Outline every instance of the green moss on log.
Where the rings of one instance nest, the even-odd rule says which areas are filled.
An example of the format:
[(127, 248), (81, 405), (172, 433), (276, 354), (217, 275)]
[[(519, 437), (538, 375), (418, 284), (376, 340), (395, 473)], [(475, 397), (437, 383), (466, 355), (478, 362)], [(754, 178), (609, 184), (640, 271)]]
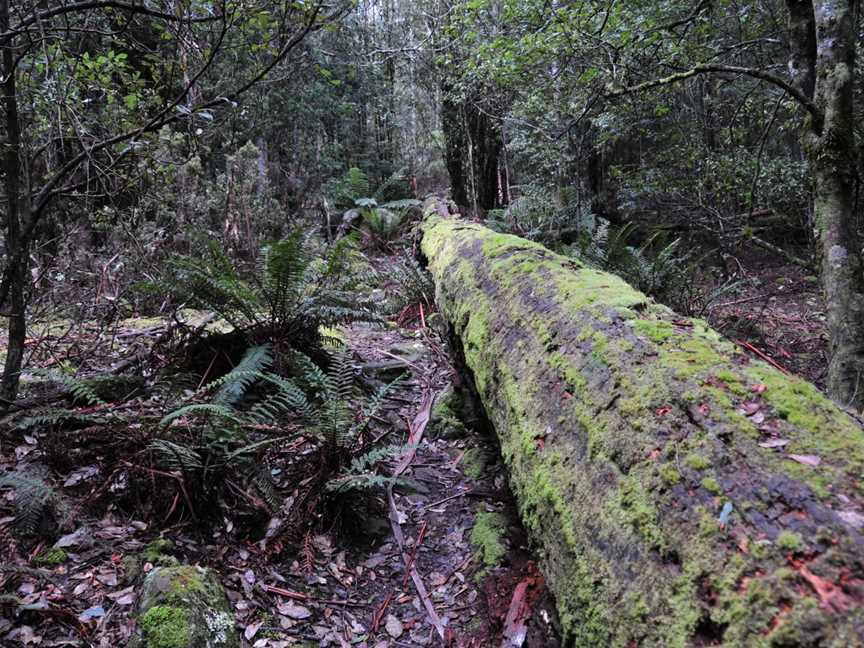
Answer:
[[(422, 247), (435, 281), (439, 307), (453, 326), (482, 401), (498, 435), (520, 513), (557, 600), (566, 641), (573, 646), (684, 646), (721, 644), (731, 646), (861, 646), (864, 635), (864, 542), (857, 516), (864, 510), (864, 431), (810, 384), (752, 359), (701, 321), (683, 318), (654, 303), (619, 278), (555, 254), (536, 244), (462, 221), (430, 216), (424, 222)], [(829, 581), (842, 595), (842, 612), (820, 598), (812, 583)], [(763, 447), (759, 444), (777, 436), (789, 442), (784, 448)], [(794, 460), (793, 455), (818, 455), (818, 467)]]

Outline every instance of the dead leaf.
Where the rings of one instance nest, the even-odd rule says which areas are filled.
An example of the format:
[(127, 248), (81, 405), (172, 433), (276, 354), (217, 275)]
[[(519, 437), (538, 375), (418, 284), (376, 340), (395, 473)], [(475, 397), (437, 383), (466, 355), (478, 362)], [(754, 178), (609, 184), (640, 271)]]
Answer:
[(763, 448), (779, 448), (787, 445), (791, 442), (786, 439), (770, 439), (764, 442), (760, 442), (758, 445)]
[(251, 641), (257, 633), (260, 628), (263, 624), (263, 620), (257, 622), (251, 623), (247, 625), (244, 631), (244, 636), (247, 641)]
[(397, 639), (404, 633), (404, 628), (402, 622), (398, 618), (391, 614), (388, 614), (385, 625), (385, 629), (392, 638)]
[(740, 413), (746, 416), (752, 416), (761, 409), (761, 405), (759, 402), (751, 401), (742, 404), (739, 409), (739, 413)]
[(864, 525), (864, 515), (858, 512), (850, 510), (838, 512), (838, 516), (847, 524), (856, 529), (861, 529)]
[(792, 565), (798, 572), (811, 586), (816, 592), (820, 599), (823, 608), (831, 609), (839, 613), (842, 613), (854, 605), (855, 601), (838, 586), (826, 579), (815, 574), (804, 564), (800, 562), (793, 561)]
[(786, 457), (799, 463), (815, 467), (821, 465), (821, 457), (814, 455), (803, 455), (791, 454)]
[(299, 620), (309, 618), (313, 613), (306, 607), (287, 601), (289, 602), (281, 602), (276, 605), (279, 613), (292, 619)]

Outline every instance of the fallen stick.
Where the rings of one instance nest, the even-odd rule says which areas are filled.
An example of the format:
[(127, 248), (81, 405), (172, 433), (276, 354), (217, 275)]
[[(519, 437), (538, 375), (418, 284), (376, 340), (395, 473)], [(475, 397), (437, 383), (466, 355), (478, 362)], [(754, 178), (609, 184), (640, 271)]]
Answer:
[(750, 343), (738, 340), (736, 340), (736, 343), (755, 354), (785, 374), (789, 374), (789, 371), (766, 354)]
[(391, 590), (379, 608), (374, 612), (371, 627), (371, 633), (373, 634), (377, 633), (382, 619), (393, 597), (393, 593)]
[(300, 592), (289, 590), (275, 586), (268, 585), (264, 585), (263, 588), (266, 592), (276, 594), (294, 600), (312, 602), (330, 605), (334, 605), (359, 608), (366, 607), (365, 604), (349, 600), (331, 599), (324, 599), (316, 597)]
[(389, 519), (391, 523), (391, 527), (403, 560), (417, 592), (425, 608), (430, 621), (443, 641), (446, 637), (444, 627), (436, 611), (426, 588), (414, 564), (411, 564), (409, 556), (405, 551), (405, 541), (399, 521), (399, 513), (392, 494), (392, 488), (388, 486)]

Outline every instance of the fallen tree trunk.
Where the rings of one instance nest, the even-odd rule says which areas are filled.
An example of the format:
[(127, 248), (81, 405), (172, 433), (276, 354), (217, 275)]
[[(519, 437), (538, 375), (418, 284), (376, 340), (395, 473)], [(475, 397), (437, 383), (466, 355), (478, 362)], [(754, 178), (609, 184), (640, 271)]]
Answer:
[(864, 646), (864, 430), (806, 381), (785, 375), (740, 351), (701, 321), (683, 318), (645, 297), (616, 276), (590, 269), (528, 241), (456, 219), (444, 219), (427, 207), (421, 246), (436, 284), (439, 307), (453, 326), (481, 399), (497, 433), (521, 516), (555, 597), (568, 646)]

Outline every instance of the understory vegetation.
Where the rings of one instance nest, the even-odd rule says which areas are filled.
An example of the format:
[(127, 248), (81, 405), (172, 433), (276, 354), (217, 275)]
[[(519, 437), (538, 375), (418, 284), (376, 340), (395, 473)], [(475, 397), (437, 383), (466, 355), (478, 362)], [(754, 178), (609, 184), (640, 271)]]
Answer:
[[(52, 640), (106, 647), (139, 631), (109, 614), (83, 618), (51, 597), (74, 599), (75, 583), (52, 591), (54, 572), (87, 562), (92, 541), (68, 540), (85, 527), (136, 529), (157, 547), (142, 564), (164, 567), (184, 554), (217, 567), (231, 545), (270, 568), (288, 565), (314, 585), (316, 558), (331, 565), (345, 560), (325, 536), (352, 548), (399, 527), (392, 493), (421, 494), (428, 485), (400, 473), (415, 454), (416, 417), (446, 385), (469, 390), (470, 376), (457, 375), (459, 358), (419, 247), (419, 223), (429, 196), (454, 215), (537, 242), (580, 264), (613, 273), (682, 316), (704, 319), (747, 353), (811, 381), (851, 413), (864, 411), (864, 220), (861, 202), (862, 78), (853, 63), (864, 33), (858, 4), (767, 0), (706, 2), (451, 0), (222, 1), (121, 3), (0, 0), (0, 363), (0, 640), (37, 646), (40, 628), (63, 626)], [(465, 549), (483, 577), (495, 578), (517, 545), (500, 540), (516, 525), (491, 504), (471, 505), (476, 527), (447, 529), (442, 541)], [(507, 488), (490, 453), (453, 439), (460, 454), (435, 466), (481, 486), (471, 496), (493, 500)], [(364, 633), (404, 642), (413, 628), (388, 621), (390, 597)], [(423, 535), (391, 551), (408, 576)], [(347, 600), (357, 573), (335, 575), (341, 594), (320, 600)], [(435, 572), (445, 587), (465, 576), (452, 564)], [(291, 606), (311, 603), (273, 577)], [(258, 617), (249, 645), (276, 624)], [(125, 558), (112, 550), (105, 561), (123, 573)], [(143, 543), (133, 539), (122, 551), (142, 555)], [(129, 565), (131, 588), (143, 573)]]

